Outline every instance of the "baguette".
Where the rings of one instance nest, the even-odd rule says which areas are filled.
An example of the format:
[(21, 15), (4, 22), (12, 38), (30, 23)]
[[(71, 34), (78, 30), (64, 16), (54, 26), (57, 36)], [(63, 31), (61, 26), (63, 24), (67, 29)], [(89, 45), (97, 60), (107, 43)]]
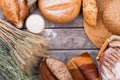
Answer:
[(24, 21), (28, 15), (28, 11), (29, 12), (27, 4), (25, 0), (0, 0), (0, 6), (4, 15), (6, 19), (15, 25), (16, 25), (17, 28), (22, 28), (23, 26)]

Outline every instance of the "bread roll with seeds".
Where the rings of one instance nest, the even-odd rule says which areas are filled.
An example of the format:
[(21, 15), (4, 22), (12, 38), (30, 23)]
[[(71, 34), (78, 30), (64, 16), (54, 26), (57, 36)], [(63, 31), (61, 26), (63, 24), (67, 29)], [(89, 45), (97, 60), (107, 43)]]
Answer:
[(82, 3), (83, 9), (83, 15), (86, 22), (91, 26), (96, 26), (97, 24), (97, 20), (98, 10), (96, 2), (96, 0), (83, 0), (83, 5)]

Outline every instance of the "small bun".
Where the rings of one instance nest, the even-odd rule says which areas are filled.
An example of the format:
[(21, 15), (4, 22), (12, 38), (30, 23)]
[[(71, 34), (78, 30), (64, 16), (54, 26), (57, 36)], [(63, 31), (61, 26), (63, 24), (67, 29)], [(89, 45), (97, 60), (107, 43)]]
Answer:
[(79, 14), (81, 6), (81, 0), (39, 0), (38, 5), (39, 8), (44, 17), (48, 19), (50, 21), (58, 23), (66, 23), (71, 21), (75, 19)]

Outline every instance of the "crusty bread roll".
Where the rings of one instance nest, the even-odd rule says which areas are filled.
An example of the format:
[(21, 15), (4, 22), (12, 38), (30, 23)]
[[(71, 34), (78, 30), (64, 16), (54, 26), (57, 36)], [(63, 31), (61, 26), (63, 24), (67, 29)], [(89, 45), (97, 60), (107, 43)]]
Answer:
[(101, 79), (102, 80), (120, 80), (120, 74), (119, 69), (120, 71), (119, 67), (120, 69), (120, 36), (116, 35), (113, 35), (109, 37), (103, 45), (96, 59), (97, 59), (98, 63), (98, 68)]
[(81, 5), (81, 0), (39, 0), (38, 5), (39, 8), (44, 17), (51, 21), (58, 23), (66, 23), (71, 21), (75, 19), (78, 15), (80, 11)]
[(110, 0), (108, 4), (107, 3), (105, 10), (104, 8), (103, 17), (103, 21), (105, 25), (105, 26), (108, 30), (109, 31), (113, 33), (114, 34), (120, 35), (120, 7), (119, 9), (120, 5), (120, 0)]
[(27, 0), (0, 0), (0, 6), (4, 15), (6, 19), (10, 21), (11, 23), (15, 24), (17, 28), (22, 28), (23, 26), (24, 21), (28, 15), (29, 13), (28, 7), (26, 1)]

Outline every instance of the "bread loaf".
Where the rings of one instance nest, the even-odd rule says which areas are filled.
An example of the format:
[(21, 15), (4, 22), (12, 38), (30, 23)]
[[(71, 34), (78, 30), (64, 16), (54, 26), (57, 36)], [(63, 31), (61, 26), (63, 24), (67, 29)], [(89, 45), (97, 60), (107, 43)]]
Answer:
[(23, 26), (24, 21), (28, 15), (28, 7), (26, 1), (27, 0), (0, 0), (0, 6), (2, 9), (3, 15), (4, 13), (5, 18), (11, 22), (16, 25), (17, 28), (22, 28)]
[(40, 76), (42, 80), (57, 80), (53, 75), (51, 71), (49, 69), (45, 61), (41, 63), (40, 70), (39, 69)]
[(83, 15), (86, 22), (91, 26), (96, 26), (97, 24), (98, 8), (97, 7), (96, 0), (83, 0)]
[(120, 7), (119, 9), (120, 5), (120, 0), (110, 0), (106, 6), (103, 12), (103, 21), (105, 26), (108, 30), (109, 31), (113, 33), (113, 34), (120, 35)]
[(46, 61), (46, 63), (51, 72), (53, 73), (58, 80), (73, 80), (73, 79), (65, 64), (62, 62), (56, 59), (50, 58), (49, 57)]
[(71, 21), (75, 19), (78, 15), (80, 11), (81, 5), (81, 0), (39, 0), (38, 2), (38, 6), (40, 10), (44, 17), (51, 21), (58, 23), (66, 23)]
[(72, 57), (72, 61), (76, 64), (83, 75), (85, 79), (86, 80), (100, 80), (98, 72), (96, 67), (92, 59), (88, 53), (84, 53), (84, 54), (77, 56), (73, 58)]
[(85, 80), (84, 76), (83, 75), (78, 68), (78, 67), (74, 62), (72, 59), (67, 63), (67, 67), (71, 74), (73, 78), (73, 80)]
[(40, 71), (39, 69), (40, 76), (42, 80), (73, 80), (73, 79), (65, 64), (62, 62), (56, 59), (52, 58), (47, 58), (45, 61), (44, 60), (40, 66)]
[(99, 73), (101, 77), (101, 80), (120, 80), (120, 74), (119, 69), (120, 71), (119, 67), (120, 69), (120, 36), (116, 35), (113, 35), (109, 37), (103, 45), (97, 57), (98, 65)]
[(120, 80), (120, 73), (119, 72), (120, 68), (119, 70), (120, 66), (120, 48), (118, 47), (113, 47), (115, 48), (109, 47), (107, 48), (109, 49), (106, 49), (100, 59), (99, 63), (98, 67), (99, 65), (99, 72), (101, 76), (101, 79), (104, 80)]

